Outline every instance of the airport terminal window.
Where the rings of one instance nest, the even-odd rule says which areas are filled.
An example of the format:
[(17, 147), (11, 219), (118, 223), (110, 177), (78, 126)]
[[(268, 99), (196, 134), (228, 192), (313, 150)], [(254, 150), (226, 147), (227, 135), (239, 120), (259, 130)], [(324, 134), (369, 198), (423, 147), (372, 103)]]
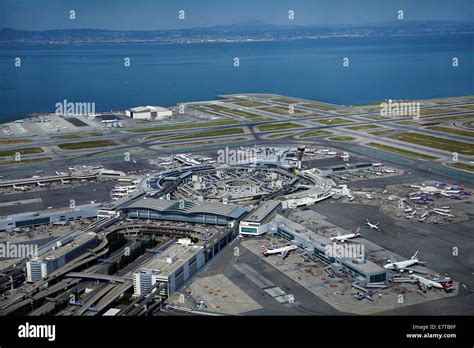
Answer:
[(384, 273), (376, 275), (371, 275), (370, 278), (370, 282), (382, 282), (386, 280), (386, 274)]
[(27, 220), (23, 221), (16, 222), (15, 227), (20, 227), (31, 226), (35, 225), (46, 224), (50, 223), (50, 219), (48, 216), (47, 218), (43, 218)]
[(277, 231), (277, 233), (290, 240), (293, 240), (294, 238), (295, 237), (291, 234), (287, 232), (281, 228), (278, 228)]

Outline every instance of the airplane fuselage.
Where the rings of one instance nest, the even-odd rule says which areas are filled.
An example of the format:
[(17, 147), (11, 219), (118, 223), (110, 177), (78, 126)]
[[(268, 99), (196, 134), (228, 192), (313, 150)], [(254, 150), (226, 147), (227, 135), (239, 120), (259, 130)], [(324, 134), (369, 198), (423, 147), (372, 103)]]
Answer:
[(268, 255), (284, 253), (285, 251), (289, 251), (294, 250), (298, 248), (296, 245), (292, 245), (284, 247), (270, 250), (265, 247), (263, 246), (262, 245), (261, 252), (263, 255)]
[(404, 260), (406, 261), (402, 261), (393, 263), (389, 263), (384, 266), (385, 270), (386, 269), (392, 270), (396, 268), (400, 269), (400, 271), (402, 271), (406, 268), (414, 265), (418, 263), (418, 260)]
[(358, 233), (352, 233), (350, 234), (339, 236), (328, 238), (332, 241), (336, 241), (343, 242), (346, 240), (355, 238), (361, 235)]
[(411, 275), (410, 277), (418, 281), (423, 284), (425, 284), (428, 288), (435, 287), (433, 288), (445, 289), (445, 288), (441, 283), (433, 281), (417, 275)]

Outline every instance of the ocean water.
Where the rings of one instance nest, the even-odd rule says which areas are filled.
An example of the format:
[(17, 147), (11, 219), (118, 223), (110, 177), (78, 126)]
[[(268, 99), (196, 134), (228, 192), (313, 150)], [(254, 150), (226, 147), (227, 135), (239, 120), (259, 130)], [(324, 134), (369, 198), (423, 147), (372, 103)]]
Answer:
[[(216, 99), (218, 94), (244, 93), (274, 93), (333, 103), (355, 105), (390, 99), (408, 99), (444, 97), (474, 94), (474, 34), (372, 38), (339, 38), (278, 42), (220, 43), (198, 44), (152, 45), (24, 46), (0, 45), (0, 122), (26, 117), (29, 113), (54, 111), (56, 103), (66, 100), (74, 102), (94, 102), (96, 111), (120, 110), (139, 105), (155, 105), (170, 106), (180, 102)], [(459, 65), (456, 69), (452, 65), (452, 57), (458, 57)], [(21, 67), (15, 67), (15, 57), (21, 57)], [(343, 67), (343, 57), (349, 57), (349, 67)], [(130, 67), (123, 66), (125, 57), (130, 58)], [(234, 57), (239, 57), (240, 67), (234, 67)]]

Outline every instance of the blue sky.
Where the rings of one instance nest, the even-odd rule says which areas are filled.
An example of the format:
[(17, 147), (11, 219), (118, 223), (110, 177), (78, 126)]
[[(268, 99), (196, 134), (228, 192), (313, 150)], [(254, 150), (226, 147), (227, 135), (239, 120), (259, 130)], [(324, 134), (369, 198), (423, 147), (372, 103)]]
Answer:
[[(6, 27), (18, 29), (37, 30), (83, 28), (94, 28), (124, 30), (145, 30), (209, 26), (224, 24), (232, 24), (253, 19), (273, 24), (282, 25), (292, 24), (299, 25), (326, 25), (341, 24), (360, 25), (396, 21), (396, 11), (403, 8), (406, 21), (430, 20), (441, 21), (471, 21), (474, 16), (474, 0), (0, 0), (0, 28)], [(288, 10), (295, 10), (295, 21), (288, 21)], [(185, 10), (186, 20), (178, 20), (178, 10)], [(67, 13), (72, 9), (76, 11), (76, 20), (70, 20)]]

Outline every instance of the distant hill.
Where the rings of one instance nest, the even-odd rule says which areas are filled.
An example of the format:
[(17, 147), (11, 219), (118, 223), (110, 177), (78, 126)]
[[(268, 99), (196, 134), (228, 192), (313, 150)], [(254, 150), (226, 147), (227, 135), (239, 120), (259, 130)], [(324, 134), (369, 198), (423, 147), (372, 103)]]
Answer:
[(106, 44), (129, 43), (168, 43), (191, 42), (226, 41), (271, 40), (286, 40), (325, 37), (350, 36), (381, 36), (427, 34), (442, 33), (474, 33), (474, 22), (397, 22), (381, 25), (359, 26), (278, 26), (254, 20), (235, 24), (193, 28), (145, 31), (125, 31), (94, 29), (75, 29), (36, 31), (17, 30), (8, 28), (0, 29), (0, 44), (84, 44), (99, 43)]

